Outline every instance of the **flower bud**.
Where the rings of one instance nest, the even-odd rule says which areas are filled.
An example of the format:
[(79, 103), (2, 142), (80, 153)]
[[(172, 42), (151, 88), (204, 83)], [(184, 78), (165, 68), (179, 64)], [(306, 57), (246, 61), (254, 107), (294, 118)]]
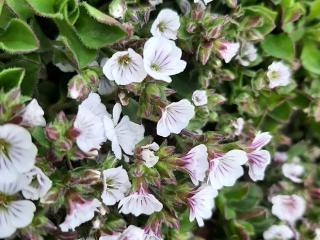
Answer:
[(198, 26), (194, 23), (189, 23), (187, 26), (186, 31), (189, 33), (193, 33), (197, 27)]
[(54, 128), (50, 127), (46, 127), (45, 130), (46, 137), (50, 140), (54, 141), (58, 139), (60, 136), (59, 137), (59, 132)]
[(237, 0), (226, 0), (226, 3), (228, 7), (232, 8), (236, 8), (237, 6)]
[(127, 10), (127, 8), (126, 4), (124, 0), (113, 0), (109, 5), (109, 11), (110, 15), (116, 18), (124, 18), (124, 16)]
[(213, 46), (212, 42), (204, 42), (199, 45), (197, 55), (197, 60), (201, 62), (204, 66), (207, 63), (210, 57), (212, 52), (212, 48)]
[(196, 8), (191, 11), (191, 15), (192, 19), (196, 21), (200, 20), (204, 17), (205, 13), (205, 6), (202, 4), (198, 4), (197, 3)]
[(78, 75), (76, 75), (69, 81), (68, 86), (68, 97), (78, 100), (85, 98), (86, 95), (89, 94), (89, 90), (85, 81), (82, 76)]

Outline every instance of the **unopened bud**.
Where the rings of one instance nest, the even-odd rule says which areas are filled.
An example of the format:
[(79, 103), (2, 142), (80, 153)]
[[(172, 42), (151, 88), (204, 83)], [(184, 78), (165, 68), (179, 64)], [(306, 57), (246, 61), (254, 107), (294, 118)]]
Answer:
[(226, 0), (226, 3), (228, 7), (232, 8), (236, 8), (237, 6), (237, 0)]
[(59, 133), (55, 128), (47, 127), (45, 129), (45, 133), (48, 139), (54, 141), (58, 139), (59, 139)]
[(124, 0), (113, 0), (109, 5), (109, 11), (110, 15), (116, 18), (124, 18), (124, 16), (127, 10), (127, 8), (126, 4)]
[(204, 17), (205, 13), (205, 8), (204, 4), (200, 3), (199, 2), (196, 6), (196, 8), (192, 10), (191, 15), (193, 20), (197, 21), (202, 19)]
[(213, 46), (212, 42), (204, 42), (199, 45), (199, 46), (197, 54), (197, 60), (201, 62), (204, 66), (207, 63), (210, 57), (212, 52), (212, 48)]

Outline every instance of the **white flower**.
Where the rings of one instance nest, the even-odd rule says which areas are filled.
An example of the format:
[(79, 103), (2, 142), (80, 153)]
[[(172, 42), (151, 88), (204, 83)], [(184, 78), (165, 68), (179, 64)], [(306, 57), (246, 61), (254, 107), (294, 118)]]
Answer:
[(300, 178), (302, 174), (303, 176), (304, 171), (304, 167), (302, 165), (295, 163), (284, 163), (282, 167), (282, 172), (284, 176), (288, 178), (293, 182), (297, 183), (301, 183), (303, 180)]
[(279, 62), (273, 62), (268, 68), (267, 76), (269, 81), (269, 88), (272, 89), (276, 87), (289, 85), (288, 84), (290, 83), (291, 75), (291, 71), (289, 67), (281, 61), (277, 61)]
[(254, 181), (263, 180), (264, 178), (266, 167), (270, 164), (271, 160), (271, 157), (269, 151), (265, 150), (261, 150), (261, 148), (268, 144), (271, 141), (272, 137), (268, 132), (265, 132), (261, 133), (259, 131), (253, 141), (249, 147), (249, 152), (247, 153), (248, 157), (248, 161), (247, 163), (249, 167), (249, 174), (250, 178)]
[(223, 40), (220, 40), (218, 43), (218, 53), (221, 58), (227, 63), (229, 63), (234, 56), (238, 53), (240, 45), (239, 43), (234, 43)]
[(214, 189), (220, 189), (224, 186), (233, 186), (238, 178), (240, 178), (244, 173), (242, 165), (246, 163), (248, 159), (247, 158), (247, 153), (241, 150), (231, 150), (222, 156), (215, 158), (210, 161), (209, 182)]
[(131, 186), (127, 172), (121, 166), (116, 168), (111, 168), (103, 171), (103, 180), (104, 188), (103, 192), (101, 196), (102, 199), (104, 204), (109, 205), (113, 205), (118, 201), (124, 198), (125, 194), (130, 190)]
[(122, 109), (120, 103), (115, 103), (113, 110), (113, 120), (107, 116), (104, 117), (104, 125), (106, 137), (112, 142), (112, 149), (117, 159), (121, 159), (122, 155), (121, 148), (127, 155), (132, 155), (136, 144), (140, 142), (144, 137), (144, 127), (131, 121), (127, 115), (123, 117), (119, 123), (119, 121)]
[(291, 224), (293, 224), (302, 217), (305, 211), (306, 207), (306, 203), (304, 199), (300, 196), (296, 195), (279, 195), (272, 197), (271, 201), (273, 205), (272, 208), (272, 214), (278, 217), (280, 220), (287, 221)]
[(257, 54), (257, 50), (253, 44), (249, 42), (245, 42), (242, 47), (240, 52), (240, 56), (237, 57), (237, 59), (241, 65), (246, 66), (250, 65), (250, 63), (256, 60), (258, 56)]
[(199, 2), (203, 3), (202, 2), (206, 5), (214, 0), (194, 0), (194, 3), (201, 3)]
[(27, 199), (36, 200), (37, 200), (45, 196), (46, 194), (50, 189), (52, 185), (52, 181), (43, 173), (41, 169), (37, 167), (33, 167), (30, 171), (24, 174), (30, 183), (23, 188), (22, 191), (23, 196)]
[(186, 65), (185, 61), (181, 60), (182, 53), (181, 49), (176, 46), (174, 42), (165, 38), (159, 37), (152, 37), (145, 43), (143, 53), (143, 57), (144, 67), (147, 73), (152, 77), (157, 80), (162, 80), (170, 83), (172, 80), (170, 76), (175, 75), (181, 72), (185, 69)]
[(193, 183), (193, 184), (198, 185), (199, 181), (203, 181), (206, 176), (206, 173), (209, 169), (208, 157), (207, 148), (204, 144), (201, 144), (193, 148), (185, 155), (181, 157), (181, 158), (184, 163), (184, 168), (186, 169), (190, 176)]
[(281, 152), (277, 151), (277, 153), (276, 151), (273, 157), (273, 160), (276, 162), (282, 163), (287, 161), (288, 160), (288, 156), (286, 152)]
[(177, 102), (171, 103), (162, 110), (162, 115), (160, 119), (157, 124), (157, 133), (159, 136), (166, 137), (170, 135), (170, 133), (180, 134), (178, 133), (180, 133), (182, 129), (186, 128), (188, 125), (190, 120), (194, 117), (195, 111), (194, 112), (194, 107), (188, 100), (184, 99)]
[(315, 231), (315, 236), (313, 240), (320, 240), (320, 228), (316, 228)]
[(207, 104), (208, 103), (208, 99), (207, 94), (205, 90), (197, 90), (193, 92), (192, 96), (192, 100), (195, 106), (202, 106)]
[(239, 136), (242, 132), (244, 125), (244, 119), (240, 117), (241, 118), (237, 118), (232, 124), (233, 127), (235, 128), (234, 135)]
[(133, 225), (129, 225), (122, 233), (120, 236), (119, 240), (144, 240), (144, 230), (140, 228)]
[(88, 154), (92, 153), (92, 150), (96, 150), (100, 149), (100, 145), (105, 141), (105, 134), (103, 130), (104, 129), (103, 118), (104, 116), (108, 116), (105, 106), (101, 102), (101, 100), (98, 94), (94, 93), (90, 93), (87, 99), (82, 102), (79, 106), (78, 111), (76, 118), (74, 122), (74, 127), (78, 133), (78, 135), (76, 138), (76, 142), (81, 151)]
[(122, 199), (119, 203), (119, 212), (121, 213), (127, 214), (131, 213), (136, 216), (138, 216), (142, 214), (150, 215), (155, 212), (158, 212), (162, 210), (163, 206), (161, 202), (155, 198), (153, 194), (147, 193), (145, 189), (141, 186), (140, 186), (139, 190)]
[(159, 159), (159, 157), (155, 155), (155, 151), (157, 151), (159, 150), (159, 146), (157, 143), (153, 142), (153, 143), (148, 145), (142, 146), (141, 156), (144, 161), (146, 166), (149, 168), (153, 167), (158, 161)]
[(19, 192), (24, 185), (25, 179), (20, 180), (20, 179), (9, 183), (1, 182), (0, 185), (0, 196), (5, 197), (0, 202), (0, 239), (9, 237), (19, 228), (23, 228), (29, 225), (32, 221), (36, 207), (31, 201), (27, 200), (8, 200), (14, 195)]
[(190, 211), (189, 219), (191, 223), (195, 218), (200, 227), (204, 226), (204, 219), (208, 219), (211, 217), (213, 208), (214, 208), (214, 198), (219, 194), (216, 190), (209, 186), (205, 185), (204, 185), (195, 191), (191, 193), (192, 196), (188, 198), (188, 204)]
[(6, 124), (1, 126), (0, 127), (0, 182), (8, 182), (13, 181), (22, 173), (28, 172), (32, 168), (34, 164), (37, 153), (37, 148), (32, 142), (31, 136), (29, 132), (25, 129), (17, 125), (11, 124)]
[(294, 233), (293, 232), (288, 226), (284, 225), (273, 225), (267, 229), (263, 234), (264, 239), (267, 240), (276, 240), (274, 239), (281, 240), (286, 240), (290, 239), (294, 237)]
[(163, 0), (149, 0), (149, 3), (153, 6), (159, 5), (159, 4), (163, 3)]
[(140, 228), (133, 225), (129, 225), (122, 233), (116, 232), (115, 232), (111, 235), (103, 235), (98, 239), (101, 240), (145, 240), (144, 235), (144, 230)]
[(28, 126), (31, 127), (42, 126), (46, 126), (46, 121), (43, 116), (44, 116), (44, 112), (40, 105), (38, 103), (36, 99), (33, 99), (22, 111), (21, 115), (22, 119), (22, 125)]
[(164, 9), (159, 12), (159, 13), (157, 17), (153, 23), (151, 29), (151, 34), (155, 37), (163, 37), (169, 39), (176, 40), (177, 38), (177, 32), (180, 26), (179, 16), (175, 11), (168, 9)]
[(61, 231), (66, 232), (70, 229), (70, 230), (74, 231), (76, 227), (77, 227), (86, 222), (91, 220), (94, 216), (94, 212), (101, 206), (101, 202), (100, 201), (96, 199), (90, 200), (86, 200), (80, 197), (69, 202), (69, 206), (68, 213), (63, 223), (59, 225)]
[(109, 59), (108, 59), (103, 67), (103, 72), (109, 80), (113, 80), (119, 85), (129, 85), (127, 84), (142, 82), (147, 75), (144, 69), (143, 60), (141, 56), (132, 49), (130, 47), (127, 51), (123, 51), (117, 52)]

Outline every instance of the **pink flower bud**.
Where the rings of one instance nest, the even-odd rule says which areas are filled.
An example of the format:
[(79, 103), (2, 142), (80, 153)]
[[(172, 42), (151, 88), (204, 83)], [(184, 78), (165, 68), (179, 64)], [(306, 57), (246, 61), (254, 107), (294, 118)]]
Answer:
[(48, 127), (45, 128), (45, 133), (48, 139), (54, 141), (58, 139), (59, 139), (59, 135), (58, 131), (54, 128)]

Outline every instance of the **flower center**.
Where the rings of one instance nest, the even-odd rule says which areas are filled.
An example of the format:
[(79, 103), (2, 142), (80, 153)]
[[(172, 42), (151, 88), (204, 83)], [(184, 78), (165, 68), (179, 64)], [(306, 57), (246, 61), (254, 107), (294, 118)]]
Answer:
[(160, 22), (157, 26), (160, 32), (164, 32), (166, 28), (166, 26), (164, 22)]
[(271, 74), (271, 78), (274, 80), (278, 78), (278, 72), (276, 71), (272, 71)]
[(6, 195), (5, 194), (0, 192), (0, 209), (5, 208), (6, 208), (6, 206), (12, 199), (10, 196)]
[(160, 68), (157, 64), (153, 63), (151, 65), (151, 69), (155, 71), (159, 71), (160, 69)]
[(0, 139), (0, 153), (3, 153), (7, 158), (9, 154), (9, 150), (10, 144), (3, 139)]
[(129, 54), (127, 54), (118, 58), (118, 63), (121, 65), (129, 65), (131, 62), (131, 57), (130, 59)]

